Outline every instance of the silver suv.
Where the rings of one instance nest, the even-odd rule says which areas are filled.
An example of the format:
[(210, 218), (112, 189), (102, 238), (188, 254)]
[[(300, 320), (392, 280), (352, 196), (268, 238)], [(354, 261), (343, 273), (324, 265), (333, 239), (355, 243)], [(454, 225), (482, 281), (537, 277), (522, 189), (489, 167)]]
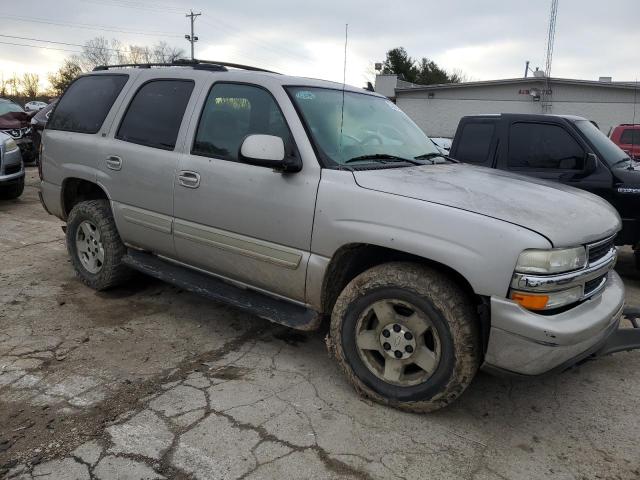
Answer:
[(613, 268), (617, 254), (612, 239), (622, 224), (615, 210), (597, 196), (559, 185), (457, 163), (445, 156), (395, 104), (375, 93), (330, 82), (281, 75), (238, 65), (195, 62), (169, 66), (103, 67), (74, 81), (56, 106), (43, 136), (41, 198), (46, 211), (66, 221), (67, 247), (80, 280), (94, 289), (108, 289), (126, 280), (132, 268), (242, 308), (268, 320), (302, 330), (317, 329), (325, 318), (330, 322), (329, 347), (358, 392), (380, 402), (413, 411), (429, 411), (448, 405), (464, 391), (480, 368), (533, 376), (570, 365), (596, 352), (620, 349), (618, 328), (625, 288)]

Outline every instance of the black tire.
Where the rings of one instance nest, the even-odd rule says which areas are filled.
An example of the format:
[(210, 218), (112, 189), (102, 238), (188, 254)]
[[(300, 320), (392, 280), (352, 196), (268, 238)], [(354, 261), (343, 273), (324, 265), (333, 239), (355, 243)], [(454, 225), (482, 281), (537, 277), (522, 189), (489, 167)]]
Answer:
[[(96, 290), (105, 290), (123, 284), (130, 278), (132, 271), (122, 263), (122, 259), (126, 252), (126, 248), (118, 233), (108, 200), (91, 200), (77, 203), (71, 211), (67, 220), (66, 239), (67, 248), (77, 275), (84, 284)], [(86, 221), (91, 222), (99, 232), (104, 252), (104, 260), (98, 272), (92, 273), (81, 262), (77, 248), (76, 237), (80, 225)]]
[[(472, 300), (452, 279), (433, 269), (413, 263), (395, 262), (374, 267), (358, 276), (347, 285), (338, 298), (332, 312), (329, 345), (349, 379), (359, 393), (377, 402), (405, 410), (417, 412), (430, 412), (444, 407), (452, 402), (468, 387), (478, 370), (481, 358), (481, 346), (479, 332), (479, 319)], [(356, 331), (359, 320), (371, 305), (392, 298), (414, 306), (428, 317), (434, 335), (438, 337), (439, 359), (430, 376), (420, 383), (407, 386), (390, 383), (375, 375), (363, 360), (362, 351), (356, 344)], [(383, 352), (379, 357), (387, 362)]]
[(20, 197), (24, 191), (25, 183), (24, 176), (18, 182), (8, 186), (4, 186), (0, 187), (0, 198), (5, 200), (10, 199), (14, 199)]

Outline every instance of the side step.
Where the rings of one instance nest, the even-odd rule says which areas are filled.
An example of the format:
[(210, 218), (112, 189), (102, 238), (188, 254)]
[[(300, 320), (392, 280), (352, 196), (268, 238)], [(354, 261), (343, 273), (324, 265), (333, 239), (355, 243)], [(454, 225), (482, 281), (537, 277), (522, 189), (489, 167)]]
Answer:
[(123, 263), (133, 269), (179, 287), (185, 290), (193, 292), (219, 302), (226, 303), (244, 310), (264, 319), (296, 329), (308, 331), (317, 329), (320, 325), (321, 317), (319, 313), (305, 307), (269, 296), (253, 290), (241, 288), (214, 277), (164, 260), (154, 255), (130, 249), (123, 259)]

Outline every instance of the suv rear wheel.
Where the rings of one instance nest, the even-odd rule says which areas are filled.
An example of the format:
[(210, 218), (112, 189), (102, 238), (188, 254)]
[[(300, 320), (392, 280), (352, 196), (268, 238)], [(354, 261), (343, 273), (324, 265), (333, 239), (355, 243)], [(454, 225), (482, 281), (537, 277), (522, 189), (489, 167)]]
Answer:
[(83, 283), (97, 290), (104, 290), (122, 284), (129, 278), (131, 271), (122, 263), (122, 259), (126, 252), (126, 248), (119, 237), (108, 200), (92, 200), (77, 203), (70, 212), (67, 223), (66, 238), (67, 247), (77, 274)]
[(335, 355), (358, 392), (376, 401), (406, 410), (424, 412), (436, 410), (449, 404), (463, 392), (476, 374), (480, 361), (480, 346), (477, 314), (469, 297), (456, 283), (436, 270), (415, 264), (398, 262), (381, 265), (368, 270), (351, 281), (339, 296), (331, 318), (331, 345)]

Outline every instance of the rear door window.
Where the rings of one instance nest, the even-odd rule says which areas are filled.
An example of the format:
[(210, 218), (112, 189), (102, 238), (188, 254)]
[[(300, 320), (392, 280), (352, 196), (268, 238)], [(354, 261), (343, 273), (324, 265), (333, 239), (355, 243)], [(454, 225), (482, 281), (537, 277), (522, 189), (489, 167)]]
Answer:
[(622, 133), (620, 140), (621, 144), (629, 145), (633, 144), (634, 145), (640, 145), (640, 129), (625, 129)]
[(495, 122), (470, 122), (463, 126), (456, 153), (456, 159), (465, 162), (483, 164), (487, 162), (490, 150), (491, 144), (495, 129)]
[(146, 146), (168, 150), (174, 150), (179, 131), (185, 111), (194, 87), (194, 82), (190, 80), (153, 80), (142, 85), (133, 98), (122, 120), (116, 135), (117, 139)]
[(565, 129), (558, 125), (535, 123), (522, 122), (511, 125), (509, 137), (509, 155), (508, 162), (509, 168), (528, 170), (546, 170), (550, 169), (565, 170), (583, 170), (584, 164), (585, 152), (578, 142)]
[(114, 102), (128, 80), (128, 75), (117, 74), (101, 74), (99, 75), (90, 75), (79, 78), (70, 85), (58, 103), (47, 125), (47, 129), (93, 134), (99, 131)]

